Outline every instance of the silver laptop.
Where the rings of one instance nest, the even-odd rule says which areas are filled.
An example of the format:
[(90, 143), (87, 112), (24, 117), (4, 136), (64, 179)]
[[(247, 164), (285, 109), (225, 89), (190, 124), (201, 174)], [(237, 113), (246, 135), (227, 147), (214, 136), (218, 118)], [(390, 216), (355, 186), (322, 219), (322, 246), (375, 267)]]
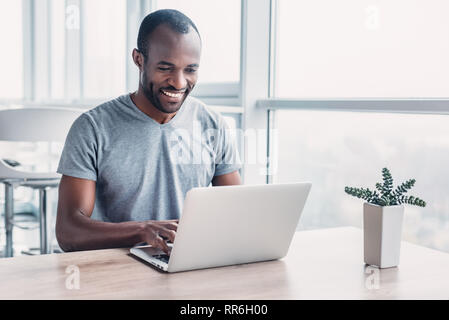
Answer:
[(166, 272), (175, 272), (264, 261), (279, 259), (286, 255), (294, 234), (311, 187), (311, 183), (295, 183), (291, 184), (250, 185), (197, 188), (192, 189), (187, 193), (183, 207), (183, 213), (179, 221), (177, 232), (170, 256), (168, 256), (161, 250), (148, 246), (135, 247), (130, 249), (131, 253)]

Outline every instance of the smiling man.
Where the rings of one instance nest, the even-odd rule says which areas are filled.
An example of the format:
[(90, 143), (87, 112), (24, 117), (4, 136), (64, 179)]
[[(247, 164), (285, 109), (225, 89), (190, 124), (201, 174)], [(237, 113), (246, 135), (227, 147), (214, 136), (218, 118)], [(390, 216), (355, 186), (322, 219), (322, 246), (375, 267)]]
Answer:
[(187, 191), (195, 187), (241, 184), (239, 172), (240, 162), (236, 149), (222, 116), (189, 95), (197, 82), (202, 43), (198, 30), (190, 19), (177, 10), (160, 10), (147, 15), (140, 26), (136, 49), (132, 53), (133, 60), (139, 70), (139, 86), (136, 92), (118, 97), (84, 113), (75, 121), (67, 137), (58, 170), (62, 175), (59, 191), (58, 211), (56, 225), (56, 235), (61, 248), (66, 251), (83, 250), (131, 246), (145, 242), (170, 253), (166, 241), (173, 241), (176, 234), (178, 220), (182, 212), (182, 205)]

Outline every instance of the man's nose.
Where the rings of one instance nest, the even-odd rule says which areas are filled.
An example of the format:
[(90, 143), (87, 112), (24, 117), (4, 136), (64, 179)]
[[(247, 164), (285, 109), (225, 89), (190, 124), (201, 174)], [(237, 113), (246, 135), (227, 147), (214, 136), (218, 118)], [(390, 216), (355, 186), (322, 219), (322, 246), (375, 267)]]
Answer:
[(187, 86), (187, 80), (184, 75), (183, 72), (176, 72), (171, 76), (169, 80), (169, 84), (175, 88), (175, 89), (180, 90), (185, 89)]

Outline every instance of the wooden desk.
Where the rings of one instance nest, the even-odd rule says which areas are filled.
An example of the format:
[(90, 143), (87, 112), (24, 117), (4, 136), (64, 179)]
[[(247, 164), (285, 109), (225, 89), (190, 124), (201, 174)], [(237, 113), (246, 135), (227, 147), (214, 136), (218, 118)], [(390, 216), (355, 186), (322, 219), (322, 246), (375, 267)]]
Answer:
[[(297, 232), (291, 246), (287, 257), (282, 260), (170, 274), (162, 273), (130, 256), (127, 249), (115, 249), (35, 256), (28, 256), (0, 259), (0, 299), (6, 299), (449, 299), (449, 254), (402, 242), (400, 267), (381, 270), (365, 266), (363, 262), (363, 238), (361, 230), (353, 227), (337, 228)], [(71, 265), (76, 265), (80, 272), (80, 289), (66, 289), (66, 279), (74, 273), (66, 274), (66, 268)]]

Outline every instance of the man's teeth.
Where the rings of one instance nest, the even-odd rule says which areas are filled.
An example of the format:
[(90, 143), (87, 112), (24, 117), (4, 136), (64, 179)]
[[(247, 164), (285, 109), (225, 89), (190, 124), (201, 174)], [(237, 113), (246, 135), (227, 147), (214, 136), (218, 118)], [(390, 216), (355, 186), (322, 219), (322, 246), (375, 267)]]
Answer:
[(184, 94), (182, 93), (172, 93), (162, 90), (161, 90), (164, 94), (170, 97), (177, 98), (181, 97)]

